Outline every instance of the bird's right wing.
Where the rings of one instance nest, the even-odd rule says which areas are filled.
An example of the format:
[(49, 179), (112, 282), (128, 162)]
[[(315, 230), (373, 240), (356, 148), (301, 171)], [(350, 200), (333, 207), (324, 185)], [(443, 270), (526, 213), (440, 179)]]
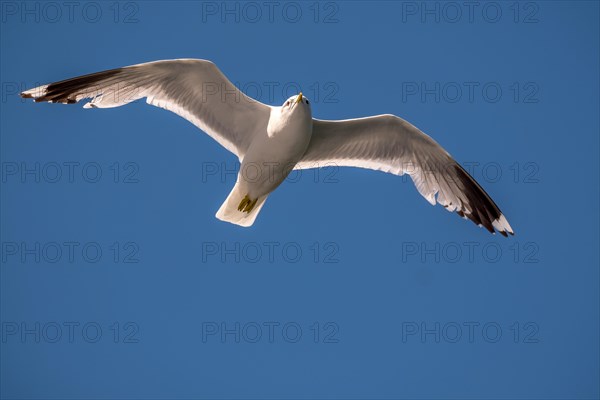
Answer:
[(306, 152), (295, 168), (302, 169), (332, 165), (357, 167), (378, 170), (398, 175), (409, 174), (414, 182), (420, 194), (432, 204), (440, 203), (449, 211), (453, 211), (492, 232), (496, 230), (504, 236), (513, 234), (513, 230), (496, 204), (477, 182), (433, 139), (406, 121), (394, 115), (380, 115), (370, 117), (336, 121), (313, 120), (313, 131), (311, 140)]
[(107, 108), (121, 106), (141, 98), (147, 98), (147, 103), (173, 112), (186, 119), (207, 133), (227, 149), (242, 159), (256, 133), (261, 131), (265, 132), (272, 108), (247, 96), (234, 86), (212, 62), (206, 60), (188, 59), (176, 59), (151, 62), (95, 73), (65, 80), (34, 88), (21, 93), (21, 97), (32, 98), (37, 102), (47, 102), (71, 104), (85, 98), (92, 98), (83, 108)]

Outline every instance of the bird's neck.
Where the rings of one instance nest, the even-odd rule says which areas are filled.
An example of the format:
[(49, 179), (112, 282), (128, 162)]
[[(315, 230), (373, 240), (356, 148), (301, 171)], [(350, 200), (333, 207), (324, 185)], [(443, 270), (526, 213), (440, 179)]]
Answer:
[(267, 134), (269, 138), (278, 137), (290, 137), (304, 136), (308, 135), (310, 137), (312, 133), (312, 118), (310, 113), (301, 112), (291, 113), (283, 113), (278, 111), (272, 111), (270, 119), (267, 128)]

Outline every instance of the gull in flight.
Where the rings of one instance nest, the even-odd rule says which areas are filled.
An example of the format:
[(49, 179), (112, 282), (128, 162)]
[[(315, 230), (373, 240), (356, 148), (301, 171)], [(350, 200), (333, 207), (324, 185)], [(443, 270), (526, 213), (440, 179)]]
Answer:
[(405, 120), (390, 114), (335, 121), (313, 119), (309, 100), (301, 93), (288, 99), (280, 106), (269, 106), (247, 96), (234, 86), (211, 61), (197, 59), (177, 59), (144, 63), (81, 76), (30, 89), (21, 93), (21, 97), (32, 98), (37, 102), (72, 104), (86, 98), (92, 99), (83, 108), (108, 108), (121, 106), (144, 97), (147, 103), (173, 112), (194, 124), (239, 158), (241, 164), (236, 183), (229, 195), (216, 214), (218, 219), (246, 227), (252, 225), (270, 193), (280, 185), (292, 170), (332, 165), (367, 168), (399, 175), (408, 174), (412, 179), (419, 193), (433, 205), (437, 203), (493, 233), (497, 231), (504, 236), (514, 232), (496, 204), (475, 180), (433, 139)]

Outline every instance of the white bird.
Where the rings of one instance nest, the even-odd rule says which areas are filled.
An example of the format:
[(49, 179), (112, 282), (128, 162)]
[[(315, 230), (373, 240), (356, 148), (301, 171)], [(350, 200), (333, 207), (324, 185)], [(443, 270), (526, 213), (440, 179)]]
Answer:
[(406, 121), (394, 115), (383, 115), (336, 121), (313, 119), (309, 100), (301, 94), (288, 98), (281, 107), (266, 105), (247, 96), (235, 87), (211, 61), (197, 59), (179, 59), (150, 62), (81, 76), (27, 90), (21, 96), (43, 102), (73, 104), (84, 98), (92, 98), (83, 108), (108, 108), (121, 106), (144, 97), (149, 104), (169, 110), (191, 122), (237, 156), (241, 163), (236, 184), (216, 214), (218, 219), (242, 226), (252, 225), (270, 193), (278, 187), (292, 170), (334, 165), (366, 168), (400, 175), (409, 174), (421, 195), (434, 205), (438, 203), (494, 233), (494, 229), (504, 235), (513, 234), (513, 230), (499, 208), (475, 180), (434, 140)]

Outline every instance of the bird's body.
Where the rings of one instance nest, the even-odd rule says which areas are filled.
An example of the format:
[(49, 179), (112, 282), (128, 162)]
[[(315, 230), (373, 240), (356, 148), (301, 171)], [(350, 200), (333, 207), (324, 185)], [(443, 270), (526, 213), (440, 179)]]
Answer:
[[(306, 99), (299, 95), (297, 102), (291, 98), (281, 107), (273, 107), (270, 116), (266, 131), (256, 135), (245, 154), (241, 163), (236, 183), (230, 195), (217, 213), (219, 219), (245, 226), (251, 225), (254, 221), (267, 196), (281, 184), (304, 155), (309, 144), (312, 134), (312, 118), (310, 106)], [(249, 201), (246, 213), (239, 209), (244, 198)]]
[(432, 204), (438, 203), (492, 232), (497, 231), (504, 235), (513, 234), (512, 229), (496, 204), (468, 173), (434, 140), (406, 121), (393, 115), (385, 115), (337, 121), (314, 120), (309, 100), (301, 94), (291, 97), (280, 107), (268, 106), (246, 96), (231, 83), (212, 62), (205, 60), (181, 59), (159, 61), (135, 65), (73, 78), (28, 90), (20, 95), (40, 101), (73, 104), (84, 98), (92, 98), (83, 108), (103, 108), (118, 107), (141, 98), (146, 98), (147, 103), (169, 110), (185, 118), (207, 133), (223, 146), (238, 156), (241, 166), (235, 186), (217, 213), (219, 219), (243, 226), (249, 226), (253, 224), (268, 195), (279, 186), (293, 169), (315, 168), (324, 165), (352, 166), (384, 171), (398, 175), (409, 174), (421, 194)]
[[(264, 135), (257, 135), (250, 146), (241, 164), (241, 179), (247, 181), (251, 188), (250, 194), (254, 197), (268, 194), (281, 184), (304, 154), (310, 142), (312, 131), (312, 116), (310, 110), (310, 106), (302, 101), (294, 102), (289, 99), (290, 105), (282, 109), (274, 108), (269, 119), (267, 130)], [(261, 182), (259, 185), (252, 185), (253, 181)]]

